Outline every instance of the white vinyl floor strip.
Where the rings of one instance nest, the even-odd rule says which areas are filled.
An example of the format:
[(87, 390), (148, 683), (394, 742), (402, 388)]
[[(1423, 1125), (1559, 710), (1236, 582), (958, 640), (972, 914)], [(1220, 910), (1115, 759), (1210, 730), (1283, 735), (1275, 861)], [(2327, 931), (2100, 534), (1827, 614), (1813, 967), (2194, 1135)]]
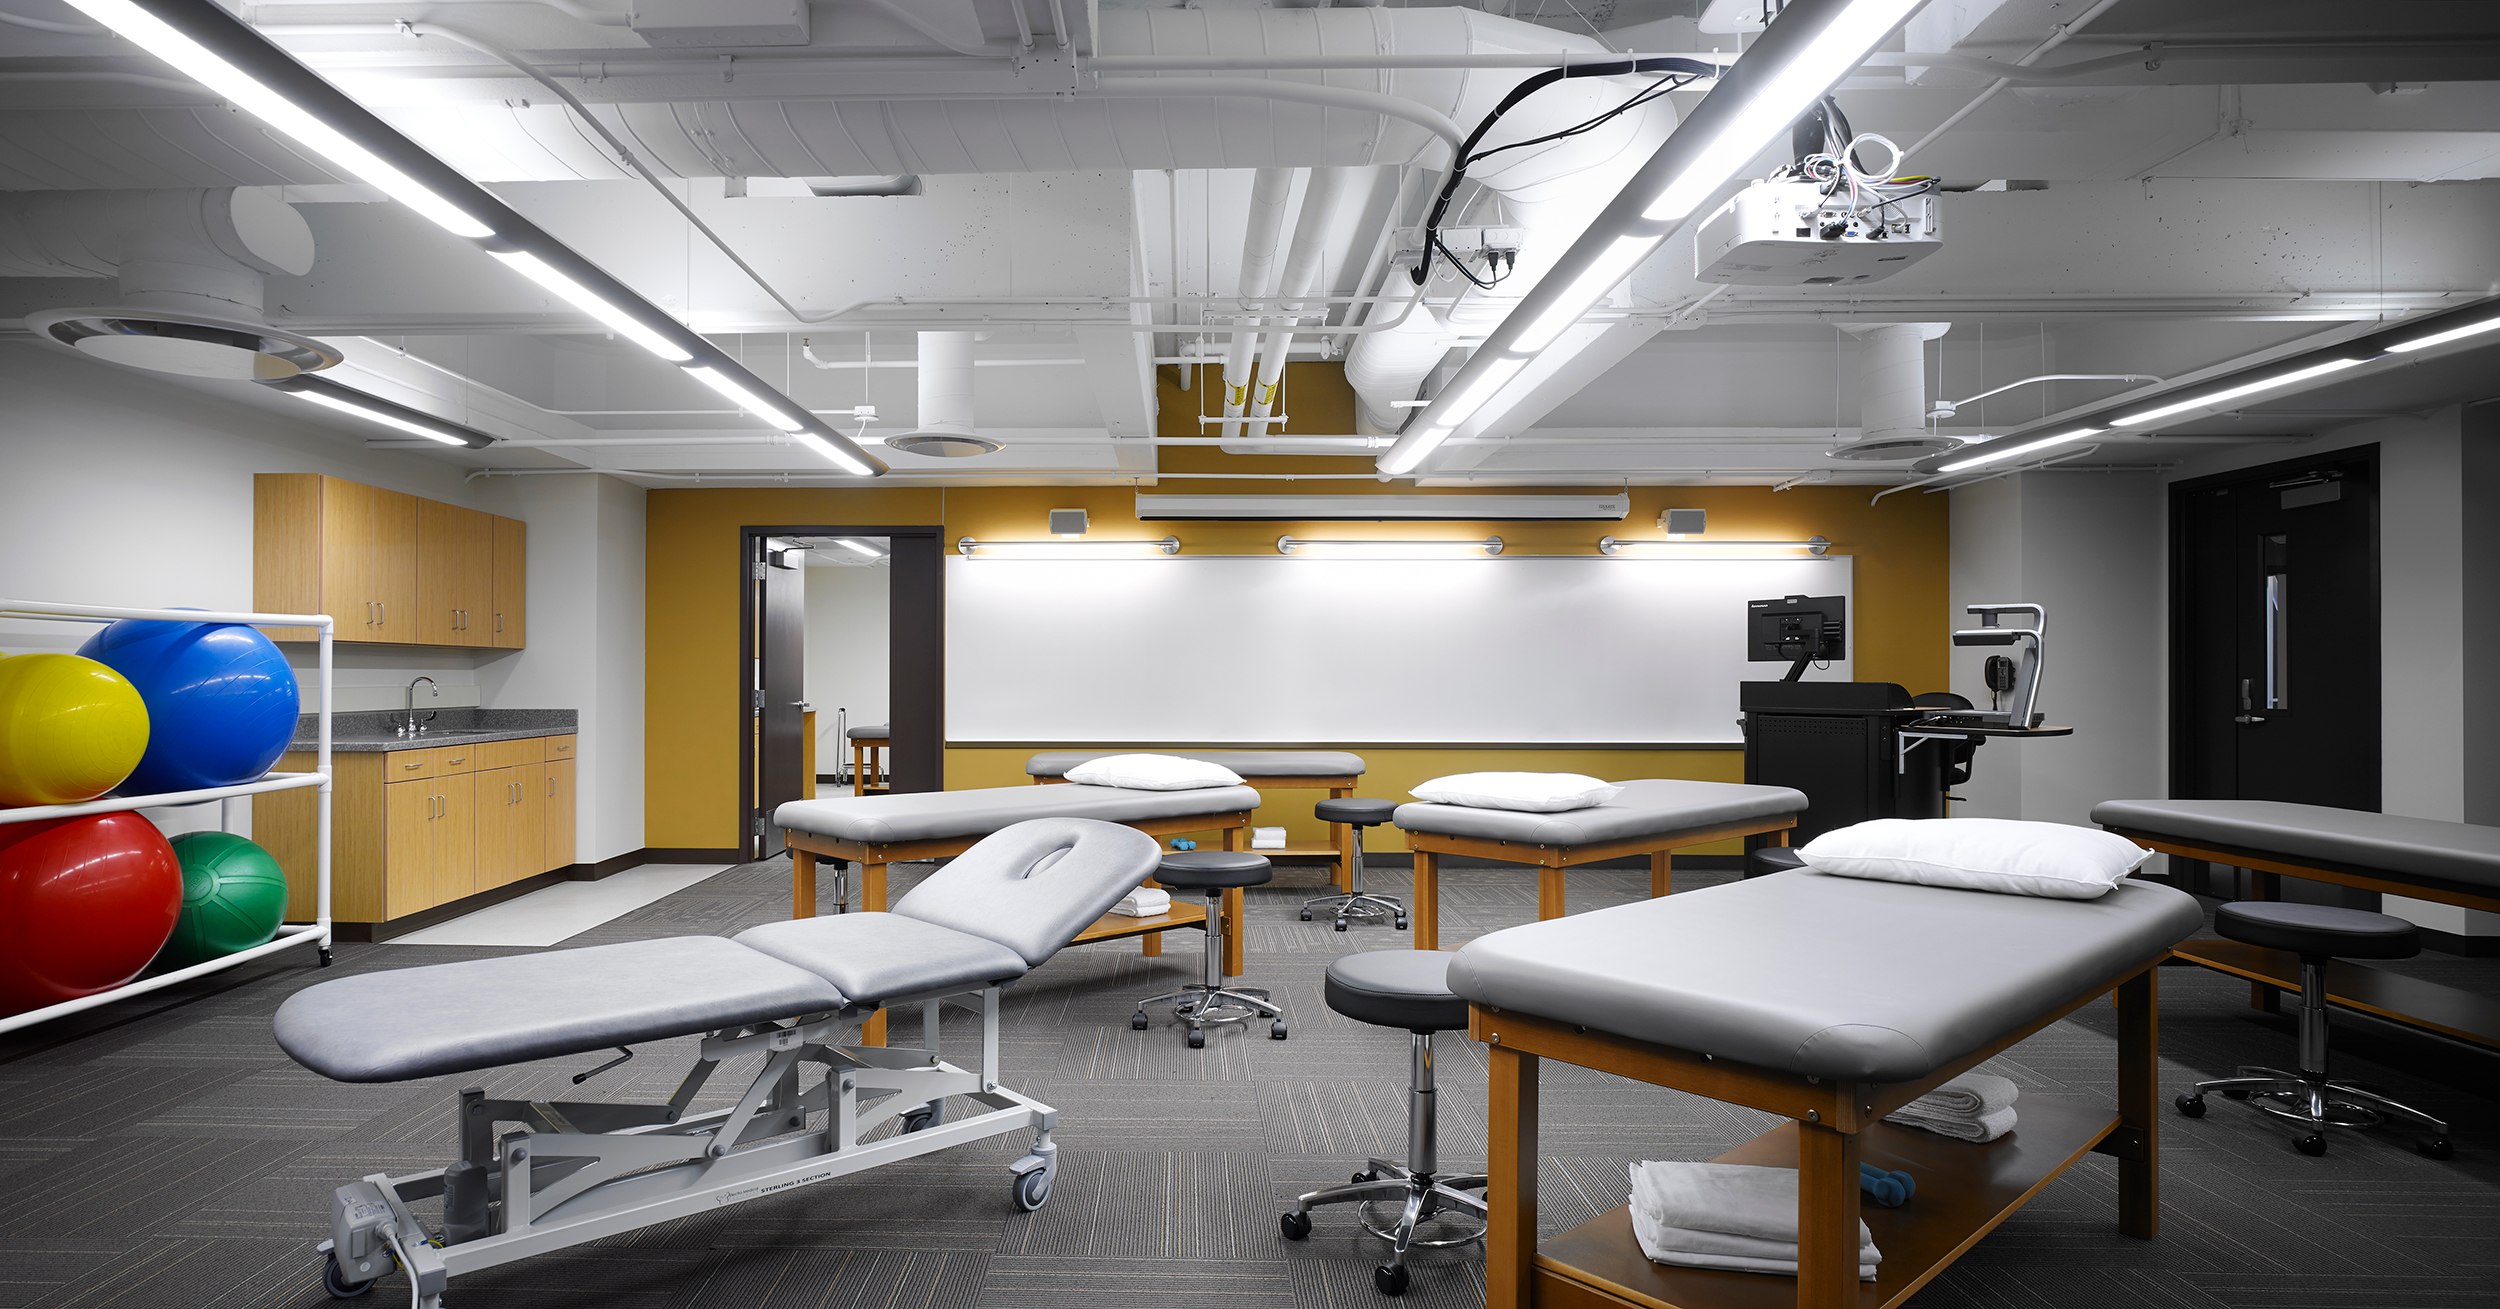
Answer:
[(596, 882), (564, 882), (391, 940), (391, 945), (550, 946), (698, 883), (731, 866), (656, 864), (626, 870)]

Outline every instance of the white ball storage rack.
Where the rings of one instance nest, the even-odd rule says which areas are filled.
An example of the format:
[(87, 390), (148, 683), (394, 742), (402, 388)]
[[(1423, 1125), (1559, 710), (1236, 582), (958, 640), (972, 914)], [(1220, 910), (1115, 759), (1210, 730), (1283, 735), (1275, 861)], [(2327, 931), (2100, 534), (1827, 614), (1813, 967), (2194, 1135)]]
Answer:
[(256, 780), (235, 785), (161, 794), (108, 797), (78, 804), (0, 808), (0, 825), (157, 808), (220, 803), (220, 829), (231, 832), (239, 825), (239, 807), (231, 802), (248, 795), (317, 787), (316, 918), (310, 923), (283, 924), (275, 938), (261, 946), (167, 973), (142, 978), (110, 990), (0, 1018), (0, 1034), (182, 984), (292, 948), (314, 946), (324, 967), (332, 958), (331, 887), (331, 709), (333, 685), (333, 621), (329, 616), (84, 605), (0, 599), (0, 619), (104, 624), (127, 619), (315, 628), (318, 632), (317, 772), (269, 773)]

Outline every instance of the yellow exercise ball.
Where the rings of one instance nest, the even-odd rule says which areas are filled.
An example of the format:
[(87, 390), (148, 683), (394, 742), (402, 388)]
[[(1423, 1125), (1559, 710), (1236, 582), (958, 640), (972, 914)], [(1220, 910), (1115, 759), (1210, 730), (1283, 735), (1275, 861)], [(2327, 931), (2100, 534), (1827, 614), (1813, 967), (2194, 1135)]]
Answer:
[(70, 654), (40, 653), (0, 658), (0, 807), (78, 803), (101, 796), (125, 779), (141, 761), (150, 736), (149, 716), (141, 695), (123, 675), (100, 662)]

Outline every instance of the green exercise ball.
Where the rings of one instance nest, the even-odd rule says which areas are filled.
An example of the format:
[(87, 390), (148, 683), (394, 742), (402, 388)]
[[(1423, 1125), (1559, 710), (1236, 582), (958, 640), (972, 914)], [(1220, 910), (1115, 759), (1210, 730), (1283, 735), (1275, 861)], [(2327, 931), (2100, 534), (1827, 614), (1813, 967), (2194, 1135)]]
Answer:
[(202, 831), (175, 836), (171, 843), (182, 869), (183, 895), (178, 922), (154, 963), (157, 971), (186, 967), (256, 947), (273, 940), (283, 920), (288, 896), (286, 878), (278, 863), (266, 850), (249, 840), (226, 832)]

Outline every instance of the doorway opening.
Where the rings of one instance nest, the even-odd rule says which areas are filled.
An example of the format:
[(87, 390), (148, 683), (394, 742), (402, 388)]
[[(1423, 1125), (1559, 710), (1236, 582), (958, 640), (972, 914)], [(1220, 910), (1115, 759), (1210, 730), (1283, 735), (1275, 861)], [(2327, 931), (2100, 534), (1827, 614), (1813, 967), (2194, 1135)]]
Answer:
[(943, 789), (942, 618), (943, 528), (936, 526), (745, 526), (741, 544), (741, 835), (747, 859), (767, 858), (783, 850), (772, 815), (781, 804), (815, 795), (931, 791)]
[[(2367, 446), (2175, 484), (2171, 496), (2171, 790), (2176, 798), (2271, 800), (2377, 812), (2381, 806), (2381, 689), (2378, 449)], [(2295, 878), (2268, 889), (2248, 880), (2262, 874), (2181, 861), (2189, 889), (2238, 898), (2274, 889), (2287, 899), (2376, 910), (2378, 894)]]

